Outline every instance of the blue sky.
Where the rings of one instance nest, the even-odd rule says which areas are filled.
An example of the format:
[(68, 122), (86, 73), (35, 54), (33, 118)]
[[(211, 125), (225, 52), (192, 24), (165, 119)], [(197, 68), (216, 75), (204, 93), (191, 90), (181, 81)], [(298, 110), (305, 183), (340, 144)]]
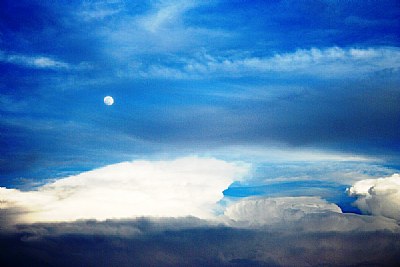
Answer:
[[(347, 4), (337, 1), (200, 1), (143, 1), (134, 4), (126, 1), (84, 1), (46, 3), (39, 1), (2, 1), (0, 51), (1, 85), (1, 185), (26, 189), (45, 183), (46, 179), (71, 175), (121, 161), (158, 158), (169, 159), (187, 155), (208, 156), (238, 160), (253, 164), (255, 170), (264, 169), (257, 177), (249, 177), (257, 186), (270, 179), (287, 175), (284, 165), (303, 166), (302, 162), (311, 162), (309, 169), (295, 168), (289, 176), (297, 183), (308, 172), (307, 180), (319, 181), (325, 165), (333, 165), (338, 176), (351, 172), (360, 173), (361, 165), (373, 177), (396, 172), (399, 152), (400, 113), (399, 72), (400, 59), (399, 38), (399, 6), (397, 1), (355, 1)], [(332, 177), (327, 181), (350, 186), (354, 180)], [(113, 106), (105, 106), (101, 100), (107, 95), (112, 95), (116, 101)], [(279, 160), (273, 157), (280, 150)]]
[[(398, 0), (364, 1), (303, 0), (259, 1), (177, 1), (173, 0), (145, 1), (106, 0), (102, 1), (6, 1), (0, 1), (0, 235), (3, 225), (34, 222), (61, 223), (47, 226), (57, 233), (69, 234), (71, 229), (84, 236), (103, 231), (104, 227), (119, 234), (126, 226), (124, 221), (104, 221), (145, 217), (150, 221), (132, 221), (128, 232), (147, 232), (149, 244), (159, 238), (184, 247), (188, 240), (170, 240), (161, 233), (140, 226), (160, 223), (160, 228), (183, 234), (188, 228), (189, 238), (208, 237), (211, 233), (192, 230), (198, 226), (236, 238), (243, 235), (251, 243), (258, 230), (275, 234), (280, 231), (288, 231), (288, 239), (256, 240), (255, 246), (275, 247), (275, 243), (287, 248), (292, 234), (300, 232), (304, 241), (327, 240), (333, 249), (343, 249), (369, 231), (373, 240), (375, 231), (384, 231), (374, 239), (397, 247), (393, 239), (400, 231), (400, 104), (400, 4)], [(240, 255), (226, 263), (230, 252), (222, 259), (208, 261), (220, 266), (255, 264), (289, 265), (300, 261), (281, 261), (287, 257)], [(359, 258), (352, 263), (382, 263), (383, 258), (372, 258), (368, 247), (360, 243)], [(20, 236), (41, 226), (37, 225), (18, 229), (15, 235)], [(228, 237), (226, 250), (209, 247), (219, 256), (230, 249)], [(115, 103), (107, 107), (103, 101), (104, 96), (113, 96)], [(399, 250), (392, 250), (385, 262), (389, 264)], [(94, 219), (104, 222), (84, 224), (81, 219)], [(216, 220), (228, 228), (217, 228), (209, 220)], [(338, 240), (329, 239), (332, 231), (340, 233)], [(179, 226), (175, 226), (165, 217), (174, 218)], [(343, 260), (350, 253), (342, 250)], [(165, 218), (154, 222), (153, 217)]]

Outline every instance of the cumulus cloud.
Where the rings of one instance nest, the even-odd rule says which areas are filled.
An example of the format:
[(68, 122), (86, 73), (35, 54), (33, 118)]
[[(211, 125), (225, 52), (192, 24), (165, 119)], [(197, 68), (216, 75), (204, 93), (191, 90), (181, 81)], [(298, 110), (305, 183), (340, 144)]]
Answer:
[(208, 218), (213, 216), (215, 205), (223, 196), (222, 191), (228, 187), (233, 181), (240, 179), (248, 172), (248, 166), (244, 164), (230, 163), (220, 160), (209, 158), (186, 157), (170, 161), (137, 161), (120, 163), (54, 181), (31, 191), (21, 191), (16, 189), (0, 188), (0, 209), (20, 209), (26, 211), (18, 217), (18, 222), (57, 221), (70, 221), (78, 219), (90, 218), (102, 220), (109, 218), (122, 218), (142, 216), (171, 216), (175, 217), (192, 215), (202, 218)]
[(360, 210), (368, 214), (383, 216), (400, 221), (400, 174), (393, 174), (392, 176), (383, 178), (373, 179), (367, 179), (356, 182), (353, 186), (348, 189), (348, 193), (352, 196), (356, 196), (358, 198), (355, 204)]
[(280, 197), (276, 198), (246, 198), (235, 203), (228, 207), (224, 214), (235, 221), (249, 222), (249, 224), (260, 225), (277, 223), (283, 221), (293, 221), (298, 220), (306, 214), (328, 212), (341, 212), (341, 209), (336, 205), (316, 197)]
[(391, 219), (373, 216), (368, 216), (346, 213), (342, 213), (341, 209), (336, 205), (318, 197), (278, 197), (274, 198), (258, 197), (256, 198), (244, 198), (228, 206), (224, 214), (228, 220), (227, 223), (233, 227), (258, 228), (280, 231), (322, 232), (370, 231), (381, 230), (399, 231), (400, 228), (396, 222)]

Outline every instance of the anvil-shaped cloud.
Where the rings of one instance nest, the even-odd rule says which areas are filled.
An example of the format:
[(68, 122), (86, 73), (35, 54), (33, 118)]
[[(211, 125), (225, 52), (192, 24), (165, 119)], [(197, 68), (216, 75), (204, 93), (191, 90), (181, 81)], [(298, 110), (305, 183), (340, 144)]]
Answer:
[(240, 179), (248, 172), (249, 166), (241, 163), (231, 163), (211, 158), (186, 157), (170, 161), (141, 161), (125, 162), (108, 166), (87, 172), (57, 180), (40, 187), (36, 190), (25, 192), (15, 189), (0, 188), (0, 208), (5, 209), (22, 210), (21, 214), (15, 221), (20, 222), (72, 221), (79, 219), (93, 219), (102, 220), (112, 218), (129, 218), (141, 216), (165, 216), (176, 217), (189, 215), (204, 218), (212, 217), (214, 205), (223, 197), (222, 191), (228, 187), (233, 181)]

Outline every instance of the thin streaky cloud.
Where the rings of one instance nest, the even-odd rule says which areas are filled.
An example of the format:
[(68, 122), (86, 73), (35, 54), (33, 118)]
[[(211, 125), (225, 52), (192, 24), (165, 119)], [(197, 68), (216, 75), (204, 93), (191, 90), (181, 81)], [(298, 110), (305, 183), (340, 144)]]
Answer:
[(0, 50), (0, 62), (16, 65), (22, 66), (27, 68), (40, 69), (64, 70), (82, 70), (91, 68), (90, 64), (86, 62), (82, 62), (78, 64), (71, 64), (54, 58), (50, 56), (38, 55), (10, 54)]
[(241, 58), (236, 55), (230, 57), (224, 56), (213, 56), (209, 54), (198, 54), (199, 56), (195, 58), (186, 58), (179, 67), (170, 67), (167, 65), (150, 65), (147, 70), (140, 70), (140, 75), (147, 78), (156, 77), (171, 79), (200, 79), (206, 75), (209, 77), (241, 77), (263, 75), (270, 75), (276, 73), (290, 74), (296, 76), (304, 75), (314, 77), (339, 79), (340, 78), (359, 77), (368, 74), (387, 69), (393, 69), (398, 70), (400, 66), (400, 50), (396, 47), (348, 48), (333, 47), (322, 49), (317, 48), (307, 49), (301, 49), (292, 53), (276, 54), (271, 57), (247, 57)]

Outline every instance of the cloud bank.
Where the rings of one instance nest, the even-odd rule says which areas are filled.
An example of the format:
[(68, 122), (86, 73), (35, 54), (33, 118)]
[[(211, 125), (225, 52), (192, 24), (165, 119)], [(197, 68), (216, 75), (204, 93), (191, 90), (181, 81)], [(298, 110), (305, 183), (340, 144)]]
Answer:
[(278, 231), (295, 230), (304, 232), (359, 231), (373, 231), (380, 230), (399, 231), (399, 226), (394, 219), (398, 219), (398, 174), (388, 178), (363, 180), (355, 183), (349, 190), (350, 194), (358, 197), (356, 206), (366, 213), (380, 216), (372, 216), (343, 213), (339, 206), (320, 197), (310, 196), (249, 197), (245, 198), (224, 197), (223, 193), (233, 182), (243, 180), (250, 172), (250, 165), (238, 162), (228, 162), (212, 158), (185, 157), (173, 160), (163, 161), (138, 160), (116, 164), (56, 180), (39, 187), (35, 190), (23, 191), (16, 189), (0, 188), (0, 220), (3, 225), (40, 222), (68, 222), (85, 219), (100, 220), (145, 217), (159, 218), (192, 216), (220, 223), (230, 227), (252, 229), (266, 229)]
[(324, 232), (375, 231), (380, 230), (399, 231), (400, 227), (393, 219), (381, 217), (360, 215), (348, 213), (342, 213), (341, 209), (334, 203), (330, 203), (318, 197), (278, 197), (274, 198), (264, 197), (251, 198), (251, 197), (242, 199), (233, 203), (227, 207), (224, 213), (227, 219), (227, 224), (233, 227), (256, 229), (266, 229), (275, 231)]
[[(35, 191), (24, 191), (0, 188), (0, 224), (28, 222), (0, 229), (0, 266), (24, 266), (28, 262), (34, 266), (107, 266), (111, 263), (120, 266), (317, 266), (325, 265), (336, 266), (380, 265), (395, 266), (398, 261), (400, 225), (393, 219), (384, 217), (343, 213), (338, 206), (318, 197), (259, 197), (223, 199), (226, 205), (223, 215), (215, 216), (216, 202), (222, 199), (222, 190), (230, 185), (233, 181), (242, 179), (250, 170), (246, 164), (228, 162), (211, 158), (186, 157), (168, 161), (136, 161), (117, 164), (57, 180), (40, 187)], [(351, 190), (355, 194), (357, 188), (359, 199), (371, 185), (385, 185), (390, 189), (394, 189), (399, 175), (393, 177), (356, 182)], [(80, 218), (94, 218), (99, 220), (85, 220), (71, 221)], [(131, 219), (107, 219), (112, 218), (126, 217)]]
[(228, 187), (233, 181), (240, 179), (248, 172), (248, 165), (227, 162), (211, 158), (203, 158), (187, 157), (169, 161), (137, 161), (120, 163), (54, 181), (31, 191), (22, 191), (15, 189), (0, 188), (0, 209), (5, 210), (22, 210), (17, 222), (71, 221), (79, 219), (95, 219), (102, 220), (110, 218), (129, 218), (141, 216), (171, 216), (176, 217), (189, 215), (204, 218), (213, 217), (215, 205), (223, 196), (222, 191)]
[(273, 229), (244, 229), (215, 225), (193, 218), (167, 219), (155, 219), (142, 218), (134, 220), (84, 221), (72, 223), (50, 223), (19, 226), (15, 232), (0, 233), (0, 265), (5, 266), (26, 266), (27, 261), (32, 266), (110, 266), (110, 264), (118, 266), (328, 266), (397, 266), (400, 249), (400, 234), (386, 231), (361, 232), (356, 230), (344, 232), (302, 232), (295, 229), (287, 229), (278, 232)]
[(239, 201), (228, 207), (224, 214), (234, 220), (247, 222), (256, 225), (272, 224), (283, 221), (294, 221), (304, 217), (305, 214), (331, 212), (341, 213), (340, 208), (336, 205), (316, 197), (281, 197), (277, 198), (250, 198)]

